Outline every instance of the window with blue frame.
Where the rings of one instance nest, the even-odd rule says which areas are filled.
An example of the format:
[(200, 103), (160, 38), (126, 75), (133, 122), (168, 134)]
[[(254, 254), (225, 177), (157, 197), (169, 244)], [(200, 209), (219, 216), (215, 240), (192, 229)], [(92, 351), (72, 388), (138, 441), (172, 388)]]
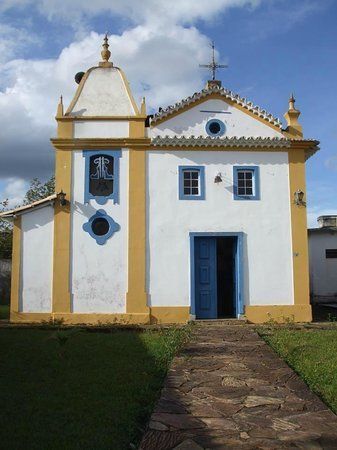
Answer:
[(205, 196), (205, 168), (202, 166), (179, 166), (179, 200), (204, 200)]
[(121, 155), (121, 150), (84, 150), (83, 155), (85, 159), (85, 183), (84, 202), (89, 203), (90, 199), (94, 199), (98, 204), (103, 205), (110, 199), (112, 199), (114, 203), (118, 203), (119, 199), (119, 159)]
[(260, 200), (260, 189), (259, 170), (259, 166), (234, 166), (233, 169), (234, 193), (234, 200)]

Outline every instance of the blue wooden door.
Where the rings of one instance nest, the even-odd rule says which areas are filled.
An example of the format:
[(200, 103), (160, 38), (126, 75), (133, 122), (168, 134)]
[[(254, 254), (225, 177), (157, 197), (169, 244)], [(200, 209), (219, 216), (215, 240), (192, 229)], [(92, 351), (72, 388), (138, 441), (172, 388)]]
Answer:
[(216, 264), (216, 237), (195, 238), (195, 295), (196, 317), (198, 319), (213, 319), (217, 318), (217, 282), (216, 275), (217, 271)]

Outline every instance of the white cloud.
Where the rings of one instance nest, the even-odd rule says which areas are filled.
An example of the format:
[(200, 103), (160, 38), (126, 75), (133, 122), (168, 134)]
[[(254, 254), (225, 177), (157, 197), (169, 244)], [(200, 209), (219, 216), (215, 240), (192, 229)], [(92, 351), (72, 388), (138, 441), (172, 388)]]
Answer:
[(24, 179), (12, 177), (4, 180), (5, 182), (5, 186), (4, 190), (0, 194), (0, 201), (4, 200), (9, 199), (8, 207), (13, 208), (21, 204), (26, 193), (28, 188), (28, 184)]
[(177, 1), (159, 0), (97, 0), (94, 2), (90, 0), (74, 0), (70, 1), (50, 0), (2, 0), (0, 7), (0, 12), (14, 8), (35, 7), (42, 14), (51, 20), (59, 19), (77, 24), (81, 20), (90, 17), (94, 17), (103, 14), (119, 15), (132, 21), (136, 24), (150, 23), (159, 25), (164, 23), (179, 24), (192, 24), (199, 20), (208, 20), (212, 19), (229, 8), (238, 7), (257, 7), (261, 2), (261, 0), (215, 0), (205, 3), (205, 0), (181, 0)]

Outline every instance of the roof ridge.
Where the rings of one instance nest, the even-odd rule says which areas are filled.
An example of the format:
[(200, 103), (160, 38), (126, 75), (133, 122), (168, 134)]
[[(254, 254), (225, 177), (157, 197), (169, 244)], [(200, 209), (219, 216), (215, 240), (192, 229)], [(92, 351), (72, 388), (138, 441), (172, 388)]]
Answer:
[(224, 97), (229, 99), (258, 116), (273, 124), (281, 129), (282, 127), (282, 123), (279, 118), (275, 117), (270, 113), (249, 101), (245, 98), (238, 95), (226, 88), (217, 86), (213, 86), (211, 87), (202, 89), (200, 92), (196, 92), (192, 95), (180, 101), (175, 103), (174, 105), (170, 105), (154, 114), (152, 120), (151, 118), (151, 123), (154, 123), (160, 119), (168, 116), (184, 107), (189, 105), (206, 96), (212, 93), (217, 93)]

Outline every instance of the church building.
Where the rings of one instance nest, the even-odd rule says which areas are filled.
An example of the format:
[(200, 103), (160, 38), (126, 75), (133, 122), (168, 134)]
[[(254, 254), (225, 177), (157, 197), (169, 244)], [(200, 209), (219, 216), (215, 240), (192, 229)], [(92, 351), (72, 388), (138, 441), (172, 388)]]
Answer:
[[(272, 319), (307, 322), (312, 320), (309, 291), (308, 249), (305, 192), (305, 161), (318, 150), (318, 141), (304, 138), (293, 96), (289, 100), (285, 126), (271, 114), (222, 86), (214, 76), (202, 90), (152, 115), (147, 115), (145, 99), (138, 106), (122, 70), (112, 63), (107, 36), (103, 43), (102, 60), (97, 66), (77, 75), (78, 89), (65, 113), (62, 98), (57, 109), (57, 136), (51, 140), (55, 150), (56, 194), (32, 204), (1, 214), (14, 222), (10, 321), (15, 322), (33, 322), (60, 320), (70, 324), (87, 323), (181, 323), (196, 319), (245, 318), (254, 324)], [(218, 67), (213, 58), (211, 69)]]

